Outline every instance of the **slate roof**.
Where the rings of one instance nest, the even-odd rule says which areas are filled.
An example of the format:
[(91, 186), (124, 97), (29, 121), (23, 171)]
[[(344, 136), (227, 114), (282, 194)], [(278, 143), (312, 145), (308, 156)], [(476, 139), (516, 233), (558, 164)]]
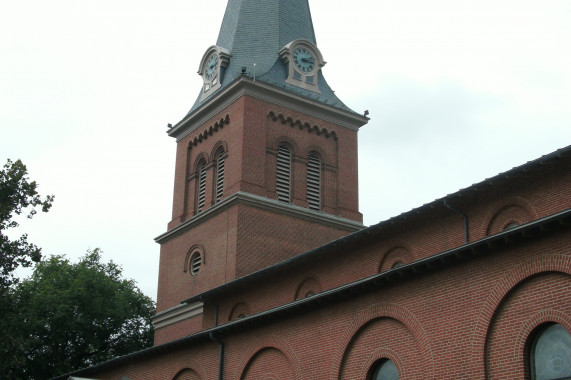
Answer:
[[(321, 94), (314, 93), (285, 83), (287, 75), (287, 65), (279, 58), (279, 51), (288, 43), (297, 39), (305, 39), (316, 45), (316, 40), (308, 0), (229, 0), (216, 45), (228, 50), (231, 55), (230, 61), (225, 71), (220, 88), (213, 95), (219, 92), (241, 76), (242, 67), (246, 67), (246, 74), (260, 81), (273, 85), (282, 89), (334, 107), (345, 111), (354, 112), (339, 100), (325, 80), (321, 71), (319, 72), (318, 82)], [(197, 100), (188, 113), (190, 114), (209, 98), (200, 103), (200, 92)]]

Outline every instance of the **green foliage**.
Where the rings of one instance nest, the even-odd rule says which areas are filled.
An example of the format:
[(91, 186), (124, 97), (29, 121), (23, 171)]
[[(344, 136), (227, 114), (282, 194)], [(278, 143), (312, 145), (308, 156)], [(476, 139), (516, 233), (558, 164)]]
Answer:
[(43, 212), (47, 212), (50, 208), (54, 198), (53, 194), (43, 199), (37, 192), (37, 185), (36, 181), (29, 182), (26, 166), (19, 160), (13, 162), (9, 159), (0, 172), (0, 297), (4, 296), (7, 288), (18, 281), (13, 275), (14, 270), (19, 266), (29, 267), (33, 263), (41, 260), (41, 250), (33, 244), (28, 242), (26, 233), (16, 240), (10, 240), (5, 234), (6, 229), (17, 227), (18, 223), (12, 217), (26, 213), (28, 218), (32, 218), (37, 212), (35, 207), (40, 207)]
[(0, 368), (0, 378), (46, 379), (99, 363), (152, 345), (152, 328), (149, 321), (154, 312), (154, 302), (140, 291), (132, 280), (122, 279), (122, 269), (112, 262), (101, 263), (100, 250), (87, 251), (77, 264), (72, 263), (63, 256), (55, 256), (38, 264), (30, 278), (19, 283), (12, 292), (14, 309), (7, 326), (11, 334), (15, 360), (6, 368)]

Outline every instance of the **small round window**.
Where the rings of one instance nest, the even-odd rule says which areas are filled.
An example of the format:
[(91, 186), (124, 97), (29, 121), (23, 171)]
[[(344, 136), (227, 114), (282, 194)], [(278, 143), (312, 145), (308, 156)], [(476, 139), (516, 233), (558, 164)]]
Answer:
[(202, 259), (200, 254), (201, 253), (197, 251), (192, 254), (190, 262), (190, 271), (191, 275), (196, 275), (199, 271), (201, 267)]

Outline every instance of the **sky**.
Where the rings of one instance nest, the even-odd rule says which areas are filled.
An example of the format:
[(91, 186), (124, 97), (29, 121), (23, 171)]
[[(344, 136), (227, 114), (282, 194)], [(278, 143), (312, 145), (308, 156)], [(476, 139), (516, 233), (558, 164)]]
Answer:
[[(12, 237), (24, 233), (48, 255), (63, 254), (74, 261), (89, 249), (101, 248), (104, 260), (121, 264), (126, 277), (134, 279), (144, 293), (156, 299), (159, 247), (153, 239), (165, 231), (171, 215), (174, 174), (175, 141), (166, 135), (167, 123), (176, 124), (189, 110), (202, 87), (197, 68), (206, 49), (215, 44), (227, 1), (137, 0), (32, 0), (0, 2), (0, 163), (20, 159), (27, 165), (30, 178), (39, 182), (39, 193), (56, 195), (53, 207), (48, 214), (39, 214), (11, 232)], [(326, 63), (323, 74), (340, 99), (357, 112), (369, 111), (370, 122), (359, 131), (359, 197), (365, 225), (375, 224), (571, 144), (571, 0), (351, 0), (309, 0), (318, 44)]]

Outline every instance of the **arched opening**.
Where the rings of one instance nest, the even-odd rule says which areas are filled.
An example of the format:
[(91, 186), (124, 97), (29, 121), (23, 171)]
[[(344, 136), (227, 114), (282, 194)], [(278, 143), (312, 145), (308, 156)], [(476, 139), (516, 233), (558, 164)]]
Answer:
[(398, 380), (399, 378), (398, 370), (394, 362), (388, 359), (383, 359), (374, 363), (370, 371), (368, 378), (370, 380)]
[(535, 336), (530, 348), (530, 353), (529, 357), (530, 361), (531, 377), (534, 380), (546, 380), (571, 379), (571, 336), (567, 330), (561, 324), (552, 324), (540, 329)]
[(206, 170), (205, 168), (206, 164), (205, 160), (202, 159), (197, 166), (196, 179), (197, 177), (197, 213), (202, 211), (205, 205), (206, 189)]
[(223, 196), (224, 180), (224, 167), (225, 163), (224, 150), (220, 148), (215, 155), (216, 159), (216, 174), (215, 179), (216, 177), (215, 190), (215, 203), (219, 203)]

